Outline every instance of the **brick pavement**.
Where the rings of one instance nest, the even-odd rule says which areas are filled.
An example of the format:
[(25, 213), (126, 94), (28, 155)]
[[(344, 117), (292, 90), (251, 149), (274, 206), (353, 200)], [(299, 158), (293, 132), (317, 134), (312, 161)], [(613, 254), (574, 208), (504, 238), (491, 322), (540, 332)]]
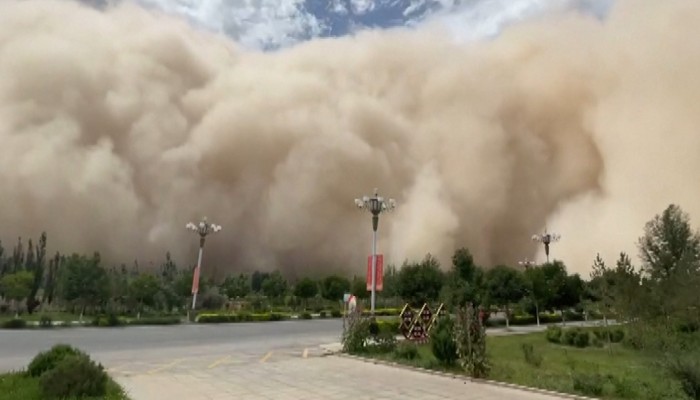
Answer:
[(127, 391), (133, 400), (162, 400), (287, 399), (351, 400), (372, 399), (399, 400), (416, 399), (427, 400), (450, 399), (494, 400), (499, 399), (532, 400), (536, 399), (553, 400), (561, 398), (491, 385), (464, 381), (405, 369), (373, 364), (335, 356), (321, 357), (319, 349), (290, 349), (254, 354), (220, 354), (215, 356), (168, 360), (148, 364), (142, 363), (127, 364), (110, 369), (110, 373)]

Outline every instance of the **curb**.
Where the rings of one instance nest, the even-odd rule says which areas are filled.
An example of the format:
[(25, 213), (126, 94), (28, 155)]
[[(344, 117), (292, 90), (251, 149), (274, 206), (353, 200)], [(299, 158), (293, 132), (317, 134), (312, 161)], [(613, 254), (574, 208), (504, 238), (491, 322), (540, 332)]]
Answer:
[(411, 366), (395, 362), (388, 361), (359, 356), (339, 352), (335, 354), (342, 358), (352, 359), (363, 362), (410, 370), (416, 372), (440, 376), (447, 378), (480, 384), (495, 386), (524, 391), (532, 393), (554, 396), (562, 398), (578, 400), (599, 400), (595, 398), (572, 394), (553, 391), (492, 380), (473, 378), (466, 375), (457, 374), (424, 368)]

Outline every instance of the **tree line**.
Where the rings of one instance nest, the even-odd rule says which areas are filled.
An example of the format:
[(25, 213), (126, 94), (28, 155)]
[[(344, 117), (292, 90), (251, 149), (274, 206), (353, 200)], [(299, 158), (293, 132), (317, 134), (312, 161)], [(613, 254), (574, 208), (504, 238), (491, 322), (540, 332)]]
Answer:
[[(632, 265), (629, 255), (622, 253), (611, 267), (599, 256), (594, 257), (591, 275), (585, 280), (578, 274), (569, 274), (566, 265), (559, 260), (526, 268), (498, 265), (487, 268), (477, 265), (468, 248), (460, 248), (452, 255), (450, 268), (444, 269), (430, 253), (423, 260), (403, 263), (400, 268), (390, 264), (384, 272), (384, 290), (378, 293), (378, 304), (400, 305), (404, 301), (416, 306), (426, 303), (442, 302), (452, 307), (470, 304), (486, 309), (497, 308), (505, 312), (507, 322), (514, 309), (538, 317), (542, 311), (595, 310), (604, 315), (630, 319), (697, 319), (700, 246), (700, 239), (690, 226), (689, 217), (677, 205), (672, 205), (648, 222), (638, 244), (642, 265), (638, 268)], [(141, 268), (136, 261), (132, 266), (106, 266), (98, 253), (47, 256), (47, 236), (43, 232), (37, 241), (19, 239), (9, 254), (0, 243), (0, 299), (0, 311), (33, 313), (37, 310), (67, 309), (74, 312), (138, 314), (145, 310), (153, 312), (183, 312), (191, 301), (193, 266), (179, 268), (167, 252), (161, 265), (155, 268)], [(362, 299), (367, 299), (365, 277), (332, 275), (316, 279), (308, 276), (290, 283), (281, 271), (233, 273), (218, 281), (202, 277), (198, 309), (220, 309), (231, 300), (246, 303), (253, 309), (277, 307), (306, 308), (338, 307), (344, 293), (350, 292)]]

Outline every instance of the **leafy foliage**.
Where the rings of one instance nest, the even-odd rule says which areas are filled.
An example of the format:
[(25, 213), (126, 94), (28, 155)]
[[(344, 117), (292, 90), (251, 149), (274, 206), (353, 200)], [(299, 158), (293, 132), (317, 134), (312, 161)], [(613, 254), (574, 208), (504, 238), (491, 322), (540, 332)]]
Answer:
[(96, 397), (105, 395), (107, 389), (108, 377), (102, 366), (93, 362), (87, 355), (69, 355), (60, 360), (55, 367), (42, 374), (40, 380), (42, 391), (46, 399), (61, 399), (71, 397), (79, 397), (89, 396)]
[(543, 356), (535, 351), (534, 346), (530, 343), (522, 343), (521, 348), (526, 363), (535, 367), (540, 367), (543, 361)]
[(404, 263), (398, 275), (398, 293), (404, 300), (415, 306), (420, 306), (426, 303), (433, 302), (439, 298), (439, 295), (444, 282), (444, 276), (440, 268), (439, 262), (432, 255), (428, 254), (420, 263)]
[(478, 378), (487, 377), (491, 367), (486, 352), (486, 335), (485, 330), (471, 303), (468, 307), (460, 309), (457, 314), (457, 320), (455, 326), (455, 333), (460, 363), (465, 370), (473, 377)]
[(322, 280), (321, 287), (321, 293), (323, 298), (328, 300), (335, 301), (342, 299), (344, 294), (350, 290), (350, 281), (346, 278), (341, 276), (335, 275), (331, 275)]
[(27, 371), (28, 375), (34, 377), (39, 377), (45, 372), (54, 369), (58, 364), (61, 361), (65, 358), (71, 356), (84, 355), (84, 353), (75, 348), (65, 344), (57, 344), (47, 351), (41, 352), (35, 356), (28, 366)]
[(347, 325), (345, 331), (343, 332), (342, 339), (343, 351), (352, 354), (357, 354), (365, 352), (367, 347), (369, 336), (370, 338), (370, 330), (369, 328), (371, 320), (369, 318), (363, 317), (361, 313), (357, 311), (348, 314)]
[(440, 318), (430, 332), (430, 343), (433, 354), (440, 363), (446, 366), (451, 366), (455, 364), (458, 358), (457, 344), (456, 344), (454, 336), (454, 321), (448, 316)]

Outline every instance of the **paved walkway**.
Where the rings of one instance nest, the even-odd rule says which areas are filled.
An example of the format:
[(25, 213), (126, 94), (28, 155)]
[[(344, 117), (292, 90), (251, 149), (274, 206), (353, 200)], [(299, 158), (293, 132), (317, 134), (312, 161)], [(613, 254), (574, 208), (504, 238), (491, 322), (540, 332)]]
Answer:
[(367, 399), (403, 400), (412, 399), (430, 400), (447, 399), (498, 400), (502, 399), (525, 400), (555, 400), (560, 398), (490, 385), (470, 382), (403, 369), (380, 365), (334, 356), (321, 357), (322, 350), (306, 348), (270, 351), (263, 354), (251, 354), (221, 355), (191, 359), (162, 360), (163, 362), (126, 364), (109, 370), (110, 374), (125, 388), (133, 400), (160, 400), (287, 399), (291, 400), (304, 399), (352, 400)]

